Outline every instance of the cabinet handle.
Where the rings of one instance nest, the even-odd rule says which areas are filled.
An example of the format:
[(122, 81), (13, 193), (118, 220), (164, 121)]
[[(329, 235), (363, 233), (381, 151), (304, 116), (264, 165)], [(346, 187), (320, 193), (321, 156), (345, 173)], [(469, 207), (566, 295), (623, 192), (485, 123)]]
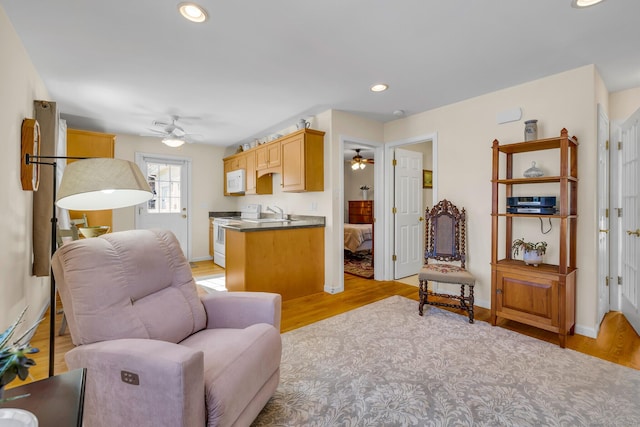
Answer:
[(498, 294), (502, 294), (503, 293), (502, 289), (497, 289), (496, 292)]
[(634, 231), (627, 230), (627, 234), (629, 235), (633, 235), (631, 234), (638, 236), (636, 237), (640, 237), (640, 229), (637, 229)]

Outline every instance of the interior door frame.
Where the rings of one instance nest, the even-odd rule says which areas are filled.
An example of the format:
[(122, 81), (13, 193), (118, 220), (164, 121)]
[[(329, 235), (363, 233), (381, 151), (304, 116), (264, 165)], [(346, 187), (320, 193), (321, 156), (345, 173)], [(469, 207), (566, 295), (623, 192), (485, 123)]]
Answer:
[[(610, 276), (610, 229), (610, 216), (611, 195), (610, 186), (610, 150), (609, 145), (610, 135), (609, 120), (601, 104), (597, 104), (597, 135), (598, 157), (598, 174), (597, 178), (598, 186), (597, 196), (598, 210), (598, 241), (605, 240), (604, 247), (600, 249), (600, 242), (598, 245), (598, 281), (597, 316), (595, 328), (597, 336), (601, 323), (605, 315), (610, 309), (610, 290), (606, 287), (613, 286), (613, 282)], [(601, 295), (606, 295), (606, 301), (601, 301)]]
[[(342, 271), (340, 277), (339, 289), (344, 290), (344, 242), (345, 204), (344, 200), (345, 194), (344, 161), (345, 144), (352, 144), (373, 149), (375, 163), (373, 164), (374, 172), (374, 188), (383, 188), (384, 178), (381, 165), (384, 163), (384, 157), (383, 144), (379, 142), (346, 136), (340, 136), (339, 152), (342, 161), (339, 176), (339, 210), (338, 217), (341, 240), (339, 239), (339, 247), (336, 252), (340, 254), (340, 268)], [(373, 192), (374, 218), (373, 230), (375, 238), (374, 241), (374, 280), (383, 280), (384, 274), (381, 251), (385, 246), (381, 226), (384, 217), (382, 198), (385, 195), (375, 191)]]
[[(144, 170), (144, 158), (148, 158), (178, 162), (184, 162), (184, 167), (186, 167), (187, 189), (186, 195), (187, 199), (185, 204), (187, 208), (187, 246), (184, 254), (187, 260), (191, 261), (192, 245), (192, 200), (192, 159), (187, 157), (175, 156), (163, 154), (140, 152), (135, 152), (135, 163), (139, 166), (141, 170)], [(137, 209), (141, 205), (136, 205), (134, 217), (134, 228), (138, 230), (139, 224), (139, 217)]]
[[(393, 141), (384, 144), (384, 158), (389, 159), (393, 159), (393, 151), (397, 148), (401, 148), (407, 145), (412, 145), (428, 141), (432, 141), (432, 173), (433, 178), (432, 205), (438, 198), (438, 136), (436, 131), (432, 133), (420, 135), (405, 139)], [(393, 242), (394, 236), (394, 227), (392, 214), (392, 210), (394, 202), (394, 184), (392, 179), (393, 175), (393, 166), (391, 160), (384, 162), (384, 177), (388, 177), (384, 183), (384, 188), (383, 233), (385, 242)], [(387, 244), (380, 248), (376, 247), (376, 254), (382, 252), (384, 269), (384, 275), (382, 280), (393, 280), (394, 270), (392, 257), (395, 245)]]

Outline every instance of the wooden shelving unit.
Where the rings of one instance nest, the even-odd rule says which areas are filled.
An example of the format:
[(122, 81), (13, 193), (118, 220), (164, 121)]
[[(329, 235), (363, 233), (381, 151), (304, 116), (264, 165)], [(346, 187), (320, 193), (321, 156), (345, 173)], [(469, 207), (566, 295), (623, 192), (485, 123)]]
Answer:
[[(492, 148), (492, 267), (491, 322), (495, 326), (498, 318), (505, 318), (558, 333), (560, 347), (565, 347), (567, 334), (573, 334), (575, 325), (576, 251), (578, 175), (577, 148), (578, 142), (576, 137), (569, 137), (567, 129), (562, 129), (559, 137), (502, 145), (495, 139)], [(514, 220), (525, 218), (552, 218), (559, 222), (559, 265), (541, 264), (536, 267), (527, 265), (521, 261), (512, 259), (511, 246), (513, 239), (512, 228)], [(514, 186), (530, 184), (559, 184), (558, 213), (553, 215), (514, 214), (499, 211), (499, 186), (505, 186), (505, 197), (512, 197)], [(546, 176), (535, 178), (513, 178), (513, 155), (541, 150), (559, 150), (560, 176)], [(504, 259), (498, 259), (498, 247), (502, 231), (504, 235)], [(505, 177), (499, 177), (501, 161), (505, 162)], [(504, 226), (500, 226), (499, 218), (504, 218)]]

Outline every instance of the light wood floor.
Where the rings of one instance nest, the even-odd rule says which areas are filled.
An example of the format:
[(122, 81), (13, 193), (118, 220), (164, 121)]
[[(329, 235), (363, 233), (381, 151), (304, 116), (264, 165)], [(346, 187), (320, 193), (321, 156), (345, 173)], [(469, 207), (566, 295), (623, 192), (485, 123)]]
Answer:
[[(418, 291), (416, 287), (393, 281), (374, 281), (364, 279), (345, 273), (345, 291), (334, 295), (322, 293), (283, 302), (281, 332), (286, 332), (353, 309), (395, 295), (400, 295), (418, 301)], [(621, 313), (611, 312), (606, 315), (597, 339), (576, 335), (568, 337), (567, 344), (568, 348), (622, 365), (640, 370), (640, 339)], [(39, 327), (30, 344), (42, 350), (33, 357), (37, 365), (30, 369), (31, 381), (46, 378), (48, 374), (48, 344), (49, 316), (47, 315)], [(558, 344), (557, 335), (515, 322), (503, 320), (498, 325), (542, 340)], [(55, 374), (67, 371), (63, 355), (73, 347), (68, 330), (63, 336), (56, 336), (55, 345)], [(194, 277), (202, 277), (221, 273), (225, 271), (210, 261), (192, 263)], [(475, 315), (476, 321), (489, 321), (490, 310), (477, 307)], [(58, 328), (62, 320), (62, 314), (57, 314), (55, 321)], [(15, 380), (11, 385), (16, 386), (23, 383)]]

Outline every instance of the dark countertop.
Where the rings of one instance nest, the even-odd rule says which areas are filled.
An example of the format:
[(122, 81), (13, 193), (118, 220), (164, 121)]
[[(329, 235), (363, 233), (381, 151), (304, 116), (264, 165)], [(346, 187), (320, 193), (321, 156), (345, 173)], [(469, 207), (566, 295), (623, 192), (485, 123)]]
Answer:
[(325, 217), (321, 216), (310, 216), (290, 215), (291, 222), (266, 222), (260, 223), (245, 221), (239, 219), (238, 222), (222, 225), (225, 229), (242, 232), (248, 232), (272, 230), (325, 227)]

